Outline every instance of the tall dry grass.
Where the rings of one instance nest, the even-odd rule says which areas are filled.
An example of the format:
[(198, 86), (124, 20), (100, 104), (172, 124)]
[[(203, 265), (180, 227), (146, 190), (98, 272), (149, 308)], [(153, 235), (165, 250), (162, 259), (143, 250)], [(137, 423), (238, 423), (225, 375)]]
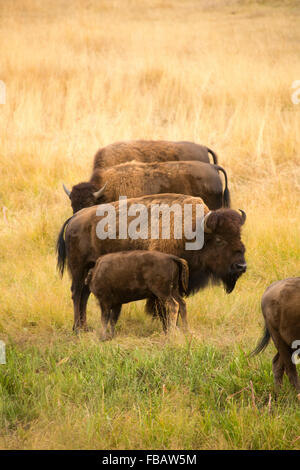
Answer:
[[(68, 278), (61, 281), (55, 271), (54, 243), (59, 228), (71, 211), (61, 185), (63, 181), (69, 186), (89, 177), (94, 153), (100, 147), (118, 140), (140, 139), (190, 140), (205, 144), (217, 151), (220, 162), (228, 172), (234, 207), (244, 209), (249, 217), (244, 231), (249, 269), (231, 296), (226, 296), (220, 288), (209, 289), (188, 300), (190, 323), (199, 345), (208, 344), (228, 352), (237, 346), (248, 349), (254, 345), (262, 323), (259, 307), (260, 296), (269, 283), (280, 278), (299, 275), (300, 247), (300, 207), (300, 105), (291, 104), (292, 82), (300, 77), (299, 48), (299, 7), (296, 1), (274, 2), (186, 0), (134, 0), (69, 1), (7, 0), (0, 2), (0, 40), (1, 48), (0, 77), (7, 85), (7, 103), (0, 106), (0, 209), (6, 208), (0, 216), (0, 258), (1, 300), (0, 327), (1, 337), (22, 349), (33, 343), (41, 350), (58, 342), (77, 344), (71, 335), (72, 311)], [(116, 343), (125, 348), (145, 348), (145, 337), (153, 349), (165, 342), (159, 326), (144, 318), (141, 308), (133, 305), (125, 308)], [(55, 446), (55, 430), (50, 432), (50, 441), (38, 443), (45, 418), (44, 414), (26, 445), (24, 439), (13, 441), (16, 446)], [(98, 310), (93, 299), (89, 305), (89, 322), (98, 330)], [(220, 435), (219, 447), (227, 440)], [(142, 436), (134, 445), (143, 446)], [(11, 437), (8, 426), (3, 435)]]

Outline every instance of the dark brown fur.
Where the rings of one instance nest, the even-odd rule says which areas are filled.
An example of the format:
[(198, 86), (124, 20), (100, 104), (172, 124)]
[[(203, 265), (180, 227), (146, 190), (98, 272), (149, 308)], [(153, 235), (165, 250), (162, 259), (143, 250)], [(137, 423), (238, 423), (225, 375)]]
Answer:
[(275, 282), (268, 287), (263, 295), (261, 305), (265, 323), (265, 333), (260, 343), (252, 354), (257, 354), (265, 349), (272, 337), (272, 339), (278, 352), (273, 359), (273, 369), (275, 385), (279, 388), (282, 384), (284, 372), (286, 373), (291, 383), (297, 389), (299, 400), (300, 398), (300, 382), (297, 373), (296, 366), (292, 361), (292, 356), (295, 351), (291, 346), (295, 340), (300, 340), (300, 277), (295, 278), (290, 278)]
[[(119, 196), (138, 197), (149, 194), (174, 193), (180, 193), (202, 198), (208, 207), (213, 210), (230, 206), (230, 198), (225, 170), (221, 166), (195, 161), (142, 163), (137, 161), (132, 161), (106, 169), (95, 169), (91, 181), (73, 186), (70, 197), (73, 213), (85, 207), (119, 200)], [(94, 196), (95, 192), (106, 184), (104, 193), (98, 198)], [(220, 170), (225, 176), (225, 186), (223, 192), (221, 179), (219, 175)]]
[[(194, 251), (185, 248), (186, 238), (174, 239), (171, 232), (171, 239), (151, 239), (118, 239), (110, 239), (100, 240), (96, 234), (96, 227), (101, 217), (96, 215), (97, 206), (82, 209), (64, 224), (58, 238), (57, 244), (58, 258), (58, 267), (63, 275), (65, 261), (67, 257), (68, 266), (72, 279), (72, 294), (74, 305), (74, 328), (86, 326), (86, 305), (89, 295), (89, 290), (83, 283), (89, 269), (93, 267), (99, 256), (112, 252), (134, 250), (155, 250), (175, 255), (186, 260), (190, 270), (188, 294), (205, 287), (210, 280), (223, 283), (228, 293), (234, 289), (237, 280), (246, 269), (244, 254), (245, 248), (241, 240), (241, 226), (244, 221), (239, 213), (230, 209), (221, 209), (211, 212), (207, 224), (212, 233), (206, 233), (203, 249)], [(202, 199), (179, 194), (162, 194), (160, 195), (151, 195), (128, 200), (128, 208), (132, 203), (140, 203), (146, 205), (149, 214), (152, 204), (185, 204), (203, 204), (205, 215), (210, 211), (203, 203)], [(119, 202), (112, 203), (116, 210), (118, 221)], [(193, 231), (195, 228), (195, 211), (193, 221)], [(129, 222), (136, 217), (128, 217)], [(66, 226), (65, 239), (64, 232)]]
[(111, 329), (111, 337), (113, 337), (116, 324), (122, 308), (122, 304), (147, 298), (155, 298), (163, 307), (167, 314), (161, 318), (165, 334), (176, 327), (178, 312), (183, 320), (183, 328), (187, 331), (186, 306), (182, 296), (187, 291), (188, 277), (188, 266), (186, 261), (175, 256), (153, 251), (136, 250), (109, 254), (99, 257), (94, 268), (90, 269), (84, 284), (89, 285), (90, 291), (97, 297), (101, 310), (101, 316), (104, 332), (104, 339), (107, 339), (107, 330), (109, 322)]

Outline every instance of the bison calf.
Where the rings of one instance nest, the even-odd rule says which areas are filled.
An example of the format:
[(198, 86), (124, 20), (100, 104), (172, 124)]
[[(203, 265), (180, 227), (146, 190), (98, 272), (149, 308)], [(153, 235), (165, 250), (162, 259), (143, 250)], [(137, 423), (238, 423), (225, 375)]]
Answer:
[(186, 305), (182, 296), (186, 293), (188, 285), (188, 265), (186, 261), (176, 256), (154, 251), (135, 250), (137, 251), (121, 252), (107, 254), (98, 258), (95, 267), (89, 270), (85, 283), (89, 285), (91, 292), (97, 297), (101, 310), (101, 315), (104, 332), (104, 340), (108, 337), (107, 329), (110, 322), (111, 337), (113, 337), (116, 324), (121, 311), (122, 304), (147, 298), (156, 298), (165, 309), (161, 310), (167, 312), (166, 316), (160, 315), (164, 331), (173, 330), (177, 321), (178, 313), (180, 313), (184, 329), (187, 330)]
[(275, 282), (267, 288), (262, 298), (262, 310), (265, 321), (265, 330), (264, 335), (256, 349), (253, 351), (252, 355), (258, 354), (266, 348), (271, 337), (278, 352), (273, 359), (273, 370), (275, 385), (281, 387), (284, 371), (286, 373), (291, 383), (296, 389), (298, 393), (298, 397), (300, 400), (300, 383), (293, 357), (297, 354), (293, 344), (296, 340), (300, 341), (300, 277), (296, 278), (290, 278)]

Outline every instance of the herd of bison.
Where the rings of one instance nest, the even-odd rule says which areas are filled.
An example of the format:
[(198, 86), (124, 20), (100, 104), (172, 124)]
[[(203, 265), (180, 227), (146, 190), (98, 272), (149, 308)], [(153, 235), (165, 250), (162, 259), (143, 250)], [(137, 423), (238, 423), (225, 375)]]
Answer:
[[(124, 303), (146, 299), (146, 312), (160, 318), (165, 333), (173, 331), (180, 317), (183, 330), (188, 331), (186, 305), (184, 298), (203, 288), (210, 282), (214, 284), (222, 283), (227, 293), (232, 292), (238, 279), (246, 270), (245, 247), (241, 239), (241, 228), (246, 219), (245, 211), (231, 209), (227, 175), (225, 169), (218, 165), (216, 153), (204, 146), (189, 142), (145, 141), (131, 141), (111, 144), (96, 152), (90, 181), (74, 185), (71, 190), (63, 186), (72, 206), (73, 214), (63, 225), (57, 240), (58, 268), (62, 276), (66, 264), (72, 280), (71, 288), (74, 310), (74, 330), (87, 329), (86, 314), (87, 302), (91, 291), (99, 301), (103, 330), (103, 339), (111, 338)], [(187, 250), (185, 233), (179, 240), (173, 233), (168, 240), (162, 237), (128, 237), (100, 238), (96, 235), (99, 218), (98, 206), (110, 203), (115, 210), (117, 229), (120, 236), (121, 196), (127, 196), (127, 207), (140, 204), (149, 215), (153, 204), (179, 205), (182, 209), (187, 203), (194, 207), (201, 204), (204, 210), (201, 222), (204, 233), (204, 243), (201, 249)], [(267, 288), (262, 298), (262, 311), (265, 322), (264, 335), (253, 354), (261, 352), (272, 339), (278, 352), (273, 359), (273, 373), (276, 386), (280, 386), (285, 372), (300, 397), (300, 382), (296, 371), (295, 348), (300, 346), (300, 278), (289, 278), (274, 283)], [(192, 211), (192, 226), (196, 225), (197, 210)]]

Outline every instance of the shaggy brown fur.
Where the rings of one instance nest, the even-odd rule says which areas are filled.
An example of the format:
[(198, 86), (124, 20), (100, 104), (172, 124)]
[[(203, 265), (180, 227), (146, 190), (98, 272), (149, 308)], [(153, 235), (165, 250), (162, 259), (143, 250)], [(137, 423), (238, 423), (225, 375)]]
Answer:
[(212, 156), (214, 165), (218, 163), (216, 154), (208, 147), (190, 142), (151, 141), (141, 140), (135, 141), (117, 142), (102, 148), (97, 152), (94, 158), (94, 165), (93, 169), (100, 168), (106, 168), (110, 167), (133, 160), (148, 163), (155, 162), (178, 161), (190, 161), (195, 160), (210, 163), (209, 156), (209, 152)]
[[(207, 226), (211, 233), (205, 233), (204, 247), (200, 250), (186, 250), (185, 242), (190, 241), (185, 239), (184, 232), (181, 239), (174, 239), (174, 233), (171, 225), (171, 239), (162, 239), (161, 232), (158, 239), (151, 239), (151, 233), (148, 234), (148, 239), (119, 238), (117, 222), (117, 238), (101, 240), (96, 236), (96, 227), (102, 217), (97, 216), (97, 205), (82, 210), (66, 221), (61, 230), (57, 241), (58, 267), (63, 275), (66, 258), (72, 279), (72, 294), (74, 305), (74, 327), (85, 327), (86, 321), (86, 305), (90, 291), (83, 283), (89, 269), (93, 267), (98, 257), (111, 252), (134, 250), (155, 250), (175, 255), (186, 260), (189, 266), (190, 272), (188, 294), (206, 286), (210, 279), (215, 282), (222, 281), (228, 293), (234, 289), (237, 280), (246, 269), (246, 265), (244, 256), (245, 248), (241, 240), (241, 227), (246, 219), (237, 212), (230, 209), (221, 209), (211, 212), (207, 220)], [(204, 205), (204, 213), (208, 214), (209, 210), (203, 203), (202, 199), (179, 194), (163, 194), (159, 195), (150, 195), (128, 200), (128, 208), (133, 204), (143, 204), (147, 209), (150, 218), (152, 204), (166, 204), (170, 207), (174, 204), (191, 204), (194, 209), (196, 204)], [(110, 203), (115, 208), (118, 222), (119, 218), (119, 202)], [(193, 231), (196, 227), (195, 210), (193, 210)], [(128, 225), (131, 221), (137, 217), (128, 217)], [(64, 232), (66, 226), (65, 241)]]
[(295, 340), (300, 340), (300, 277), (295, 278), (290, 278), (275, 282), (268, 287), (263, 295), (261, 305), (265, 323), (265, 332), (263, 337), (259, 344), (252, 354), (257, 354), (265, 349), (271, 337), (278, 352), (273, 359), (273, 369), (275, 385), (281, 387), (284, 373), (286, 373), (291, 383), (296, 389), (298, 393), (298, 397), (300, 400), (300, 382), (297, 374), (296, 365), (292, 362), (292, 357), (296, 350), (291, 347)]
[(165, 334), (176, 327), (178, 312), (182, 318), (184, 330), (187, 330), (186, 306), (182, 296), (186, 291), (188, 286), (188, 265), (186, 261), (175, 256), (153, 251), (136, 250), (132, 251), (112, 253), (99, 257), (94, 268), (89, 270), (85, 283), (97, 298), (99, 302), (104, 333), (104, 339), (108, 338), (107, 326), (110, 322), (111, 332), (110, 338), (114, 336), (115, 327), (121, 311), (122, 304), (147, 298), (153, 297), (163, 306), (168, 315), (160, 316)]
[[(174, 193), (180, 193), (202, 198), (207, 206), (212, 210), (230, 206), (230, 198), (227, 180), (227, 174), (221, 166), (195, 161), (167, 162), (144, 163), (132, 161), (106, 169), (95, 169), (90, 182), (77, 184), (73, 187), (69, 196), (74, 213), (83, 208), (102, 203), (117, 201), (120, 196), (137, 197), (149, 194)], [(218, 171), (223, 172), (225, 179), (224, 193), (221, 180)], [(105, 185), (105, 190), (98, 198), (97, 191)]]

